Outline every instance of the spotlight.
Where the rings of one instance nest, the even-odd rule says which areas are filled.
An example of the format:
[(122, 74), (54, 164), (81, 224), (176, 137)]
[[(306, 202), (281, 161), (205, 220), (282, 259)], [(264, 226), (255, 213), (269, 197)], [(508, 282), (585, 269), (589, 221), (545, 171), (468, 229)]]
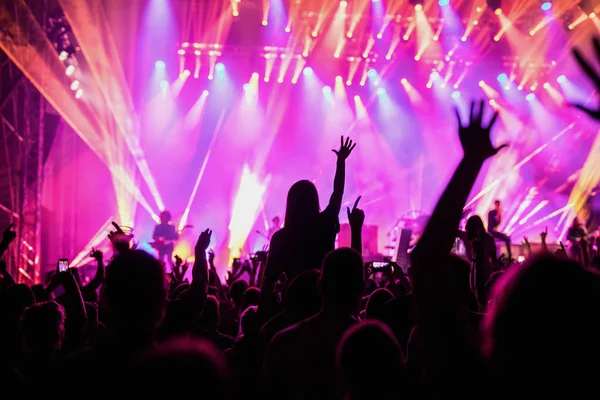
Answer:
[(167, 80), (161, 80), (159, 84), (161, 89), (166, 90), (168, 88), (169, 84)]
[(489, 103), (491, 106), (495, 106), (496, 105), (496, 101), (493, 99), (491, 99), (490, 98)]
[(337, 82), (342, 82), (342, 77), (338, 75), (338, 77), (337, 75), (335, 79), (336, 81)]
[(186, 53), (184, 49), (179, 49), (178, 52), (179, 55), (185, 55)]
[(83, 94), (83, 90), (82, 89), (78, 89), (75, 95), (76, 100), (81, 98)]
[(500, 82), (506, 82), (508, 78), (508, 76), (504, 73), (502, 73), (498, 75), (497, 80)]
[(430, 74), (430, 78), (432, 81), (436, 81), (440, 77), (439, 72), (435, 71), (434, 71)]
[(497, 8), (494, 13), (498, 16), (502, 14), (503, 12), (501, 8)]
[(185, 77), (189, 77), (191, 73), (190, 71), (186, 69), (186, 71), (185, 69), (182, 73), (182, 75)]
[(243, 85), (243, 89), (244, 91), (248, 91), (250, 87), (249, 83), (244, 83)]
[(305, 76), (309, 76), (313, 74), (313, 69), (310, 67), (305, 67), (303, 70), (304, 77)]
[(543, 11), (547, 11), (551, 9), (552, 7), (552, 3), (548, 1), (546, 2), (544, 2), (541, 6), (541, 8)]
[(383, 36), (382, 33), (378, 33), (377, 36), (378, 39), (382, 39)]
[(485, 84), (486, 83), (482, 80), (480, 80), (478, 84), (480, 87), (483, 87)]
[(403, 78), (402, 77), (401, 82), (402, 85), (406, 85), (408, 82), (409, 81), (405, 78)]
[(543, 84), (543, 88), (545, 89), (549, 89), (550, 88), (550, 84), (547, 82)]
[(565, 75), (561, 75), (557, 78), (557, 82), (559, 83), (563, 83), (566, 82), (566, 77)]
[(359, 101), (360, 100), (360, 96), (359, 95), (355, 95), (354, 98), (355, 101)]
[(449, 4), (449, 0), (439, 0), (439, 5), (442, 6), (447, 6)]
[(414, 10), (418, 12), (422, 11), (422, 4), (417, 4), (414, 6)]
[(215, 65), (215, 71), (219, 72), (223, 72), (225, 69), (225, 67), (223, 63), (220, 62)]
[(533, 101), (536, 97), (534, 93), (530, 93), (526, 96), (526, 100), (529, 102)]
[(331, 95), (332, 91), (331, 87), (327, 86), (323, 87), (322, 91), (324, 95)]
[(183, 49), (184, 48), (190, 47), (188, 46), (190, 45), (189, 42), (183, 42), (182, 45)]
[(353, 83), (349, 80), (347, 80), (346, 83), (347, 86), (351, 86), (352, 84)]
[(74, 80), (71, 84), (70, 88), (74, 91), (78, 89), (80, 82), (78, 80)]
[(523, 255), (519, 255), (517, 258), (518, 263), (523, 263), (525, 260), (525, 256)]
[(194, 53), (196, 56), (200, 56), (201, 55), (201, 51), (199, 50), (195, 50)]
[(234, 10), (232, 14), (233, 14), (234, 18), (235, 17), (239, 16), (239, 12), (236, 10)]
[(346, 6), (348, 5), (346, 0), (341, 0), (339, 4), (340, 7), (344, 8), (348, 7)]
[(66, 60), (68, 58), (69, 54), (69, 53), (63, 50), (63, 51), (60, 52), (59, 56), (59, 60), (62, 61)]
[(263, 20), (262, 22), (262, 26), (267, 26), (268, 25), (268, 21), (267, 20)]
[(312, 35), (312, 37), (316, 38), (318, 34), (318, 32), (317, 31), (313, 31), (311, 35)]
[(452, 98), (455, 99), (455, 100), (460, 98), (460, 92), (458, 91), (453, 91), (451, 95)]
[(204, 96), (208, 96), (209, 93), (208, 90), (203, 90), (202, 95)]
[(211, 74), (209, 74), (208, 77), (209, 80), (213, 80), (214, 76)]
[(164, 61), (160, 60), (159, 60), (155, 62), (155, 68), (159, 70), (164, 70), (166, 65), (165, 65)]
[(289, 33), (291, 30), (292, 29), (288, 26), (286, 26), (285, 31), (287, 33)]
[(259, 74), (257, 72), (253, 72), (251, 76), (252, 79), (257, 80), (259, 78)]
[(65, 71), (65, 75), (68, 76), (72, 76), (75, 71), (75, 67), (72, 65), (70, 65), (66, 67)]
[(377, 89), (377, 95), (379, 96), (383, 96), (387, 93), (385, 88), (381, 87)]
[(523, 86), (521, 85), (519, 85), (518, 88), (519, 91), (522, 91), (523, 90)]
[(369, 69), (367, 73), (368, 78), (371, 79), (376, 79), (377, 77), (377, 71), (374, 69)]

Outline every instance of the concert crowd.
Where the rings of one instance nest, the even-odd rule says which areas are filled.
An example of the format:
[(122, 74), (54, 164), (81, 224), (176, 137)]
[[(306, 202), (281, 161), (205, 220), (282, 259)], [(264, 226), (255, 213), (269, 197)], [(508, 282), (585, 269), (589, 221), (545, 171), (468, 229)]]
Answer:
[[(356, 144), (344, 137), (335, 153), (336, 169), (331, 197), (322, 212), (316, 187), (308, 180), (294, 183), (288, 193), (283, 228), (273, 233), (268, 251), (260, 252), (247, 264), (235, 263), (223, 283), (216, 274), (219, 261), (210, 250), (211, 229), (204, 230), (196, 241), (194, 265), (185, 265), (180, 258), (157, 257), (131, 247), (131, 237), (117, 227), (109, 236), (114, 254), (91, 253), (97, 262), (96, 274), (84, 285), (76, 268), (57, 269), (42, 286), (17, 284), (2, 262), (0, 289), (0, 381), (4, 398), (36, 396), (103, 397), (114, 394), (189, 396), (219, 399), (253, 398), (296, 399), (394, 399), (417, 397), (480, 396), (499, 397), (524, 393), (545, 396), (564, 388), (573, 397), (593, 396), (600, 373), (600, 263), (587, 249), (584, 226), (575, 220), (566, 247), (551, 253), (545, 245), (546, 232), (541, 233), (542, 251), (522, 263), (499, 262), (496, 240), (511, 242), (476, 215), (470, 218), (463, 233), (459, 229), (463, 208), (484, 163), (507, 145), (494, 146), (489, 135), (497, 119), (482, 102), (472, 102), (468, 119), (456, 112), (463, 155), (410, 256), (411, 266), (406, 273), (396, 263), (365, 264), (361, 255), (361, 230), (367, 217), (357, 202), (346, 210), (351, 228), (351, 248), (334, 249), (344, 191), (346, 164)], [(576, 49), (573, 56), (600, 92), (600, 76)], [(0, 256), (10, 246), (16, 235), (9, 225), (0, 242)], [(452, 250), (457, 236), (465, 241), (468, 257), (458, 257)], [(489, 225), (499, 225), (500, 203), (486, 218)], [(600, 109), (575, 106), (600, 123)], [(600, 64), (600, 40), (593, 40), (595, 53)], [(184, 278), (190, 268), (192, 280)]]

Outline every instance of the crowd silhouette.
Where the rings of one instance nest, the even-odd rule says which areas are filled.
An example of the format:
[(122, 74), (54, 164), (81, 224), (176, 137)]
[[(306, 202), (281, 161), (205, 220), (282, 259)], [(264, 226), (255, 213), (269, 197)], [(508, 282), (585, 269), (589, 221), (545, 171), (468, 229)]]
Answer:
[[(288, 193), (284, 227), (273, 235), (268, 253), (262, 252), (253, 258), (249, 282), (240, 279), (240, 266), (235, 264), (225, 283), (217, 277), (214, 254), (209, 251), (211, 229), (203, 230), (196, 243), (190, 281), (185, 280), (187, 265), (175, 258), (171, 273), (166, 274), (165, 265), (151, 254), (129, 247), (129, 237), (117, 227), (109, 236), (115, 250), (107, 266), (100, 251), (91, 253), (98, 266), (93, 278), (83, 286), (76, 269), (53, 273), (45, 285), (29, 286), (17, 283), (0, 263), (0, 381), (6, 398), (36, 395), (53, 396), (108, 396), (113, 394), (189, 396), (219, 399), (256, 398), (291, 399), (393, 399), (460, 395), (496, 397), (525, 393), (548, 395), (560, 388), (589, 397), (600, 371), (600, 266), (596, 259), (574, 257), (563, 250), (551, 255), (545, 244), (546, 232), (542, 233), (543, 250), (523, 264), (499, 263), (496, 244), (479, 216), (470, 217), (465, 232), (458, 231), (464, 205), (484, 162), (508, 145), (494, 146), (489, 136), (499, 114), (494, 113), (487, 123), (485, 102), (471, 102), (468, 120), (456, 112), (463, 155), (441, 196), (411, 256), (410, 275), (393, 266), (383, 272), (384, 280), (373, 281), (374, 270), (363, 263), (361, 233), (366, 214), (358, 207), (360, 198), (346, 211), (351, 225), (351, 247), (334, 249), (344, 191), (346, 163), (356, 144), (343, 136), (337, 151), (333, 192), (326, 208), (321, 212), (317, 190), (311, 182), (303, 180), (293, 184)], [(600, 92), (600, 76), (578, 50), (574, 50), (575, 59)], [(470, 259), (459, 258), (451, 252), (457, 236), (464, 240)], [(0, 257), (17, 237), (9, 225), (1, 238)], [(600, 123), (600, 110), (578, 105), (574, 105)], [(600, 40), (593, 40), (595, 55), (600, 63)]]

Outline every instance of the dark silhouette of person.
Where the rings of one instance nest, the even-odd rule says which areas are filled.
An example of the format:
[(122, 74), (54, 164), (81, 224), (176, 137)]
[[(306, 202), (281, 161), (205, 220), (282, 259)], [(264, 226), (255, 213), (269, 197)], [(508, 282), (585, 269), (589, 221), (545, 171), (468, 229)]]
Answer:
[(270, 244), (270, 249), (264, 277), (263, 290), (270, 290), (281, 273), (285, 273), (289, 282), (304, 270), (313, 269), (319, 269), (326, 254), (334, 249), (336, 236), (340, 229), (338, 217), (341, 207), (345, 183), (345, 163), (355, 146), (351, 140), (342, 138), (340, 150), (334, 150), (337, 156), (336, 171), (334, 181), (334, 189), (327, 207), (320, 213), (319, 197), (315, 185), (307, 180), (298, 181), (290, 188), (287, 197), (284, 227), (273, 235)]
[(579, 217), (575, 216), (573, 219), (572, 223), (569, 228), (566, 236), (569, 242), (569, 249), (572, 258), (578, 261), (583, 262), (584, 258), (583, 255), (584, 247), (587, 246), (587, 235), (588, 235), (586, 227), (580, 222)]
[(18, 364), (23, 356), (23, 351), (20, 328), (20, 319), (25, 309), (33, 305), (35, 301), (33, 293), (27, 285), (23, 284), (16, 284), (0, 292), (0, 323), (2, 327), (0, 330), (0, 366), (7, 367), (13, 367)]
[(501, 204), (500, 200), (494, 200), (494, 208), (488, 212), (488, 233), (492, 236), (502, 241), (506, 244), (508, 257), (510, 263), (512, 253), (511, 246), (511, 237), (499, 231), (498, 228), (502, 222), (502, 213)]
[(369, 320), (373, 320), (384, 321), (384, 309), (386, 303), (394, 298), (393, 294), (388, 290), (384, 288), (379, 288), (369, 295), (366, 305), (365, 310), (365, 318)]
[(160, 224), (156, 225), (153, 234), (153, 240), (157, 242), (158, 258), (161, 262), (163, 262), (172, 269), (173, 267), (173, 257), (174, 243), (179, 237), (178, 233), (174, 225), (172, 224), (170, 212), (165, 210), (160, 215)]
[(209, 340), (185, 338), (176, 338), (150, 349), (139, 357), (134, 363), (129, 374), (121, 378), (121, 393), (144, 397), (156, 397), (157, 393), (167, 393), (178, 398), (188, 397), (192, 392), (203, 398), (222, 400), (231, 399), (231, 380), (229, 370), (218, 349)]
[(195, 335), (212, 341), (218, 349), (222, 352), (232, 347), (236, 340), (230, 336), (222, 334), (218, 331), (219, 321), (219, 301), (215, 296), (209, 295), (205, 300), (203, 309), (198, 322), (198, 325), (195, 331)]
[(270, 341), (276, 333), (300, 321), (310, 317), (318, 313), (322, 306), (321, 294), (318, 289), (318, 281), (320, 277), (320, 271), (316, 270), (308, 270), (300, 274), (289, 283), (286, 287), (283, 294), (283, 310), (268, 321), (261, 329), (267, 340)]
[(468, 255), (472, 261), (471, 278), (473, 289), (476, 294), (479, 303), (483, 306), (487, 303), (485, 285), (489, 278), (496, 268), (497, 261), (497, 250), (494, 238), (490, 234), (486, 233), (483, 222), (478, 215), (473, 215), (467, 221), (465, 228), (466, 229), (465, 236), (466, 240), (464, 240)]
[(62, 306), (53, 301), (49, 301), (33, 305), (24, 311), (21, 320), (21, 329), (25, 354), (24, 358), (20, 364), (19, 369), (26, 383), (30, 388), (45, 387), (53, 383), (49, 372), (56, 368), (59, 361), (58, 357), (65, 335), (65, 311)]
[(269, 345), (265, 359), (265, 375), (270, 393), (279, 398), (293, 398), (332, 399), (341, 394), (336, 384), (335, 361), (335, 354), (339, 341), (346, 330), (359, 322), (357, 316), (364, 288), (364, 271), (362, 256), (351, 248), (342, 248), (333, 251), (326, 256), (322, 268), (320, 283), (322, 295), (322, 308), (319, 313), (276, 334)]
[(548, 253), (538, 256), (522, 266), (510, 269), (500, 278), (495, 287), (494, 297), (484, 321), (484, 353), (489, 361), (494, 379), (509, 384), (505, 389), (527, 387), (546, 392), (566, 384), (569, 390), (580, 390), (595, 385), (600, 369), (600, 340), (600, 321), (597, 314), (600, 309), (600, 276), (595, 270), (587, 269), (575, 261), (556, 258)]
[(384, 324), (378, 321), (373, 320), (351, 327), (344, 335), (337, 350), (337, 366), (346, 394), (344, 398), (348, 400), (387, 399), (399, 399), (407, 396), (407, 374), (404, 356), (399, 344), (389, 328)]

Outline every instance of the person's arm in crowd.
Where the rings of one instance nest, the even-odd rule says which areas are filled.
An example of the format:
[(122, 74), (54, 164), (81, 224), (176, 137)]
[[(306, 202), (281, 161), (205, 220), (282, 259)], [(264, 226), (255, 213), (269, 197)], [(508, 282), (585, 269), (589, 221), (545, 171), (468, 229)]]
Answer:
[(71, 268), (68, 272), (60, 273), (56, 273), (53, 278), (53, 280), (57, 280), (57, 283), (63, 287), (66, 292), (56, 299), (65, 309), (66, 316), (65, 325), (66, 336), (71, 338), (82, 333), (87, 323), (87, 315), (82, 295), (78, 284)]
[(16, 282), (10, 273), (8, 272), (6, 263), (4, 260), (0, 258), (0, 274), (2, 278), (4, 287), (8, 287), (13, 286), (17, 283)]
[(209, 228), (201, 233), (195, 247), (195, 260), (192, 269), (192, 280), (189, 291), (192, 291), (205, 294), (207, 290), (209, 276), (208, 271), (207, 250), (210, 243), (212, 232)]
[(97, 290), (101, 286), (104, 281), (105, 273), (103, 255), (102, 251), (96, 250), (92, 250), (91, 256), (96, 260), (97, 264), (97, 268), (96, 272), (94, 276), (90, 282), (82, 288), (82, 292), (93, 291)]
[(546, 226), (544, 233), (543, 231), (540, 235), (541, 242), (542, 252), (547, 253), (548, 251), (547, 243), (546, 241), (548, 232), (548, 228)]
[(2, 236), (2, 240), (0, 242), (0, 258), (2, 257), (8, 248), (11, 243), (13, 242), (16, 237), (16, 232), (12, 230), (12, 228), (14, 224), (11, 223), (4, 231)]
[(525, 250), (527, 257), (531, 257), (533, 253), (531, 248), (531, 244), (529, 242), (527, 237), (523, 237), (523, 243), (522, 245)]
[(357, 207), (361, 197), (359, 196), (351, 210), (347, 206), (347, 213), (348, 219), (351, 229), (351, 247), (362, 255), (362, 230), (365, 218), (364, 211), (358, 208)]
[(215, 267), (214, 263), (215, 255), (213, 250), (210, 250), (208, 254), (208, 259), (211, 272), (212, 270), (214, 280), (213, 285), (217, 288), (221, 300), (226, 301), (228, 298), (227, 294), (217, 273), (216, 267)]
[(465, 320), (464, 310), (460, 308), (454, 288), (448, 283), (453, 281), (452, 273), (449, 269), (449, 257), (458, 229), (464, 204), (486, 159), (493, 156), (506, 145), (495, 148), (490, 141), (490, 131), (498, 117), (496, 112), (488, 125), (482, 122), (485, 101), (481, 101), (477, 107), (471, 102), (469, 124), (463, 125), (457, 109), (459, 137), (464, 154), (439, 200), (417, 245), (411, 254), (413, 270), (413, 293), (416, 304), (416, 317), (421, 338), (431, 353), (428, 357), (431, 361), (430, 368), (437, 368), (449, 362), (454, 357), (456, 349), (466, 346), (475, 355), (475, 346), (466, 335), (470, 332)]
[(331, 150), (337, 155), (336, 169), (333, 187), (333, 192), (327, 207), (334, 215), (339, 215), (341, 208), (345, 185), (345, 178), (346, 160), (349, 156), (356, 145), (348, 137), (344, 142), (344, 137), (342, 136), (339, 150)]

